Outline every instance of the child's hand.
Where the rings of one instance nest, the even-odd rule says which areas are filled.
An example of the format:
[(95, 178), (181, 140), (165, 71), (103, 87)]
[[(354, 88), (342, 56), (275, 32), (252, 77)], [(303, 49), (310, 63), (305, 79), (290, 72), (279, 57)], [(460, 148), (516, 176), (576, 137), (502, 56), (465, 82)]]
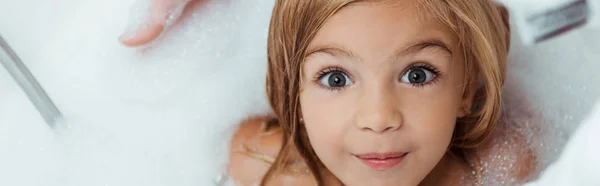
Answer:
[(183, 10), (191, 0), (141, 0), (144, 1), (149, 1), (149, 9), (145, 18), (137, 18), (140, 23), (130, 26), (124, 34), (120, 36), (119, 40), (125, 45), (131, 47), (146, 44), (158, 37), (166, 28), (170, 24), (179, 18)]

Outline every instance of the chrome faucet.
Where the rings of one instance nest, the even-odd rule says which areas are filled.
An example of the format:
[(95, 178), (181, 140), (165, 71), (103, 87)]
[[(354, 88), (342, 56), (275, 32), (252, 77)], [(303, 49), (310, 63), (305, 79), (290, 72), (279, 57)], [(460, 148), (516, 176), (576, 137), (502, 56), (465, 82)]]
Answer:
[(21, 60), (4, 39), (0, 35), (0, 61), (4, 67), (21, 88), (23, 90), (39, 112), (45, 121), (51, 128), (55, 128), (58, 120), (62, 118), (62, 115), (55, 105), (41, 86)]

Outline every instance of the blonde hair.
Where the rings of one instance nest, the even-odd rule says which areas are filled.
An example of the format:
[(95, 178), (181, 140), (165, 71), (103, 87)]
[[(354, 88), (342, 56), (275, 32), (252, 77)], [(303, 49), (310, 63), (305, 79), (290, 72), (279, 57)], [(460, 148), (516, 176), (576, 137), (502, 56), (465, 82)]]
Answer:
[[(489, 0), (418, 0), (424, 16), (428, 16), (434, 18), (454, 31), (455, 36), (459, 39), (467, 68), (465, 79), (467, 83), (464, 89), (464, 96), (475, 95), (473, 106), (469, 115), (458, 120), (451, 146), (452, 150), (464, 154), (470, 149), (478, 146), (490, 135), (498, 119), (501, 105), (501, 89), (504, 80), (509, 39), (509, 32), (506, 20), (502, 16), (502, 12)], [(304, 159), (308, 167), (319, 185), (323, 185), (322, 164), (311, 147), (304, 126), (300, 123), (301, 118), (299, 96), (301, 76), (301, 67), (306, 55), (308, 45), (325, 22), (340, 9), (349, 4), (360, 0), (277, 0), (271, 18), (268, 40), (268, 73), (266, 81), (268, 100), (284, 132), (283, 137), (283, 145), (278, 155), (261, 183), (263, 185), (283, 168), (287, 163), (291, 151), (297, 150)]]

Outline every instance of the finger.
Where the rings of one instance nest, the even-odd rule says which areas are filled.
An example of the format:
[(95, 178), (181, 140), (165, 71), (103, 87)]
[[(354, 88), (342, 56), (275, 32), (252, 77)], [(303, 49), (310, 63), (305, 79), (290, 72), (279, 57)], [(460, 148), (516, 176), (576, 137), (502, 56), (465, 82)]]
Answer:
[(139, 10), (131, 11), (136, 15), (130, 17), (134, 19), (134, 24), (130, 24), (126, 32), (119, 38), (122, 43), (127, 46), (136, 46), (145, 44), (155, 39), (171, 24), (180, 17), (181, 13), (189, 0), (142, 0), (142, 3), (149, 3), (149, 5), (137, 5)]
[(161, 24), (152, 24), (138, 31), (133, 35), (129, 35), (125, 34), (123, 35), (119, 38), (122, 44), (126, 46), (132, 47), (142, 45), (150, 42), (156, 38), (163, 32), (164, 28), (165, 27)]

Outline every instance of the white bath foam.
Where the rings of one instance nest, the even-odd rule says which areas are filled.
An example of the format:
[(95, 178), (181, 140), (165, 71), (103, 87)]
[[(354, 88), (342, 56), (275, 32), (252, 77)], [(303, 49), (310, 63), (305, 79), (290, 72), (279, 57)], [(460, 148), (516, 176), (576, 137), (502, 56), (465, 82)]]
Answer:
[[(539, 156), (538, 160), (541, 164), (540, 168), (544, 168), (557, 159), (571, 133), (578, 127), (600, 96), (600, 84), (596, 83), (600, 80), (600, 52), (600, 35), (596, 28), (586, 27), (582, 29), (573, 31), (531, 47), (521, 46), (519, 38), (514, 35), (509, 58), (505, 91), (505, 100), (521, 100), (516, 104), (527, 105), (527, 112), (520, 112), (526, 115), (513, 114), (512, 116), (521, 120), (516, 122), (524, 126), (520, 132), (528, 137), (530, 143)], [(509, 103), (505, 107), (509, 112), (520, 107)]]
[(600, 130), (600, 102), (598, 102), (590, 114), (576, 131), (573, 136), (567, 144), (559, 159), (544, 171), (540, 178), (532, 183), (528, 183), (526, 186), (578, 185), (600, 185), (600, 177), (598, 177), (596, 169), (600, 166), (600, 159), (597, 158), (600, 156), (600, 149), (597, 144), (600, 140), (600, 135), (597, 134)]
[[(153, 46), (135, 50), (122, 47), (117, 40), (126, 23), (124, 17), (128, 17), (130, 1), (115, 0), (107, 1), (84, 0), (73, 17), (52, 36), (53, 40), (40, 48), (40, 54), (28, 57), (27, 64), (65, 116), (69, 129), (55, 133), (49, 130), (15, 85), (2, 91), (1, 103), (14, 103), (0, 105), (3, 131), (0, 161), (7, 162), (0, 169), (0, 174), (11, 179), (0, 179), (0, 185), (51, 185), (212, 185), (227, 161), (228, 154), (222, 150), (227, 149), (232, 130), (244, 117), (269, 112), (265, 97), (264, 81), (266, 73), (266, 35), (273, 1), (214, 1), (204, 6), (194, 6), (183, 21), (177, 24)], [(3, 73), (3, 82), (8, 77)]]
[(21, 185), (25, 186), (42, 185), (56, 185), (59, 181), (63, 171), (60, 144), (58, 143), (54, 134), (47, 126), (44, 121), (27, 98), (24, 93), (20, 92), (17, 86), (3, 69), (0, 69), (0, 85), (3, 89), (0, 89), (0, 165), (0, 184), (5, 185)]
[[(523, 136), (526, 140), (527, 144), (531, 146), (539, 164), (536, 170), (538, 174), (558, 158), (571, 135), (587, 115), (600, 95), (599, 73), (600, 63), (600, 37), (597, 28), (592, 26), (586, 26), (532, 46), (524, 46), (514, 25), (514, 15), (512, 15), (512, 44), (508, 62), (506, 83), (503, 92), (504, 105), (502, 119), (494, 137), (503, 136)], [(527, 157), (528, 152), (523, 150), (514, 138), (502, 139), (495, 138), (493, 142), (493, 148), (496, 152), (482, 157), (483, 185), (519, 185), (517, 178), (510, 176), (526, 168), (526, 162), (517, 162), (518, 158)], [(535, 1), (519, 1), (512, 5), (532, 3)], [(549, 4), (567, 1), (562, 0), (544, 1)], [(543, 8), (543, 6), (531, 7), (534, 8)]]
[(73, 15), (82, 0), (54, 0), (50, 1), (38, 0), (0, 0), (0, 35), (11, 44), (12, 48), (18, 52), (25, 61), (30, 61), (29, 57), (38, 55), (41, 50), (40, 46), (45, 45), (51, 37), (57, 29)]

